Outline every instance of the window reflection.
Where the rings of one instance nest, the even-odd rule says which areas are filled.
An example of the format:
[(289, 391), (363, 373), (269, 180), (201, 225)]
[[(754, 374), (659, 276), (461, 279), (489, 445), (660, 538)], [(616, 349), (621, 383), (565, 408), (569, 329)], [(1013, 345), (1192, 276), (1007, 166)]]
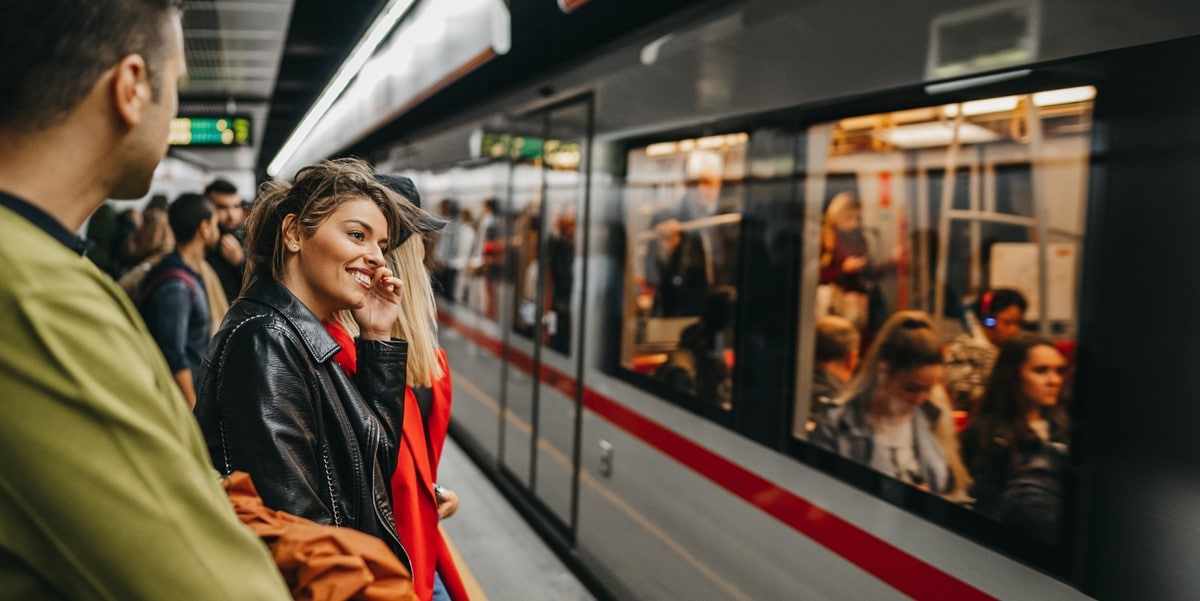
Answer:
[(801, 331), (813, 332), (811, 347), (800, 349), (800, 369), (812, 377), (798, 379), (796, 435), (907, 484), (947, 496), (1037, 538), (1052, 541), (1057, 537), (1069, 436), (1065, 409), (1077, 326), (1075, 293), (1082, 245), (1094, 88), (1083, 87), (848, 118), (810, 128), (808, 156), (808, 218), (820, 224), (805, 240), (804, 257), (819, 264), (804, 270)]
[(656, 379), (700, 401), (703, 405), (727, 411), (732, 408), (733, 350), (741, 237), (746, 141), (745, 133), (660, 143), (629, 151), (625, 205), (628, 236), (625, 323), (621, 357), (623, 366)]

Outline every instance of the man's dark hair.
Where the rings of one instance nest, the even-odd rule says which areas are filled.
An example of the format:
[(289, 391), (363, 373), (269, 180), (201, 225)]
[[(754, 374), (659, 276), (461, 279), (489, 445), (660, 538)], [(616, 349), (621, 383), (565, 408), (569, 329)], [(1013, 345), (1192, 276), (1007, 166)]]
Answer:
[(213, 193), (226, 195), (237, 194), (238, 192), (236, 186), (227, 180), (221, 179), (217, 179), (210, 183), (204, 190), (204, 196), (210, 198)]
[(176, 241), (177, 246), (191, 241), (196, 235), (201, 224), (211, 219), (215, 213), (215, 207), (212, 202), (202, 195), (193, 193), (185, 193), (180, 195), (168, 210), (168, 219)]
[(0, 113), (0, 127), (18, 132), (34, 132), (49, 126), (78, 105), (103, 73), (129, 54), (140, 54), (146, 61), (154, 101), (158, 101), (166, 52), (163, 34), (169, 15), (181, 8), (181, 0), (12, 0), (5, 3), (0, 26)]
[(1009, 288), (995, 288), (984, 292), (977, 301), (968, 307), (972, 311), (981, 319), (985, 319), (993, 317), (1002, 311), (1012, 306), (1016, 306), (1023, 315), (1028, 309), (1028, 302), (1020, 291)]

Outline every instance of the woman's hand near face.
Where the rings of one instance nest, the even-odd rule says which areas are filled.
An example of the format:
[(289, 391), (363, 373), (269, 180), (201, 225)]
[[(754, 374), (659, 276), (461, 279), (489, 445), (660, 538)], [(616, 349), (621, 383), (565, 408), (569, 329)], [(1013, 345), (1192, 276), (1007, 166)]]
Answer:
[(360, 327), (360, 337), (369, 340), (390, 340), (392, 328), (401, 313), (401, 294), (403, 283), (399, 278), (394, 277), (388, 268), (383, 267), (378, 270), (362, 306), (351, 311), (353, 317)]

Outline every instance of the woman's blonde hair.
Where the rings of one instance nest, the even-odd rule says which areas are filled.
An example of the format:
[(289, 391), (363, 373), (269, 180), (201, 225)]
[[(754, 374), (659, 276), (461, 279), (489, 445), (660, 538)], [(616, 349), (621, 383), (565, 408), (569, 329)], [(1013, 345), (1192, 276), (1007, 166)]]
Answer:
[(423, 259), (424, 242), (421, 236), (415, 234), (388, 256), (390, 268), (406, 282), (403, 291), (403, 311), (393, 328), (393, 335), (409, 342), (407, 378), (409, 384), (415, 386), (431, 386), (432, 382), (444, 376), (443, 371), (437, 357), (438, 343), (436, 304), (429, 273)]
[[(392, 331), (393, 337), (408, 341), (406, 384), (415, 387), (428, 387), (445, 375), (437, 355), (438, 349), (436, 303), (433, 293), (429, 273), (422, 259), (424, 241), (421, 235), (413, 235), (398, 247), (389, 252), (387, 260), (389, 269), (403, 281), (401, 305), (402, 309)], [(359, 330), (349, 311), (339, 311), (335, 317), (351, 336), (358, 336)]]
[[(879, 382), (879, 363), (887, 364), (889, 374), (943, 363), (942, 344), (928, 315), (920, 311), (899, 311), (891, 316), (883, 325), (861, 364), (858, 373), (843, 394), (842, 399), (858, 399), (867, 404), (864, 408), (869, 420), (882, 411), (874, 394)], [(945, 494), (952, 497), (962, 494), (971, 484), (971, 478), (960, 456), (957, 434), (953, 418), (953, 409), (943, 386), (939, 383), (931, 390), (928, 401), (940, 411), (932, 432), (942, 449), (953, 478), (953, 488)]]
[[(408, 341), (406, 384), (415, 387), (428, 387), (445, 375), (437, 355), (438, 349), (436, 303), (433, 293), (429, 273), (423, 262), (424, 238), (414, 234), (397, 248), (390, 251), (387, 258), (388, 264), (394, 275), (403, 281), (401, 302), (402, 310), (392, 330), (393, 337)], [(348, 311), (340, 311), (336, 316), (337, 320), (353, 337), (358, 335), (358, 327)]]
[(841, 192), (833, 197), (825, 211), (820, 237), (821, 249), (820, 261), (822, 268), (828, 267), (832, 261), (838, 233), (837, 225), (843, 215), (852, 210), (862, 211), (862, 204), (856, 196), (848, 192)]

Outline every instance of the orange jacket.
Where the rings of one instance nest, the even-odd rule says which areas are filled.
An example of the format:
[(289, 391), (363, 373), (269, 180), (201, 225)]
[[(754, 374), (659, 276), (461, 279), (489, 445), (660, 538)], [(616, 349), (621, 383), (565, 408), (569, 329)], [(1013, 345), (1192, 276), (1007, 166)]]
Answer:
[(246, 472), (234, 472), (224, 481), (223, 485), (240, 520), (265, 541), (295, 600), (352, 601), (416, 601), (412, 579), (402, 563), (382, 540), (353, 529), (317, 524), (307, 519), (266, 508)]

